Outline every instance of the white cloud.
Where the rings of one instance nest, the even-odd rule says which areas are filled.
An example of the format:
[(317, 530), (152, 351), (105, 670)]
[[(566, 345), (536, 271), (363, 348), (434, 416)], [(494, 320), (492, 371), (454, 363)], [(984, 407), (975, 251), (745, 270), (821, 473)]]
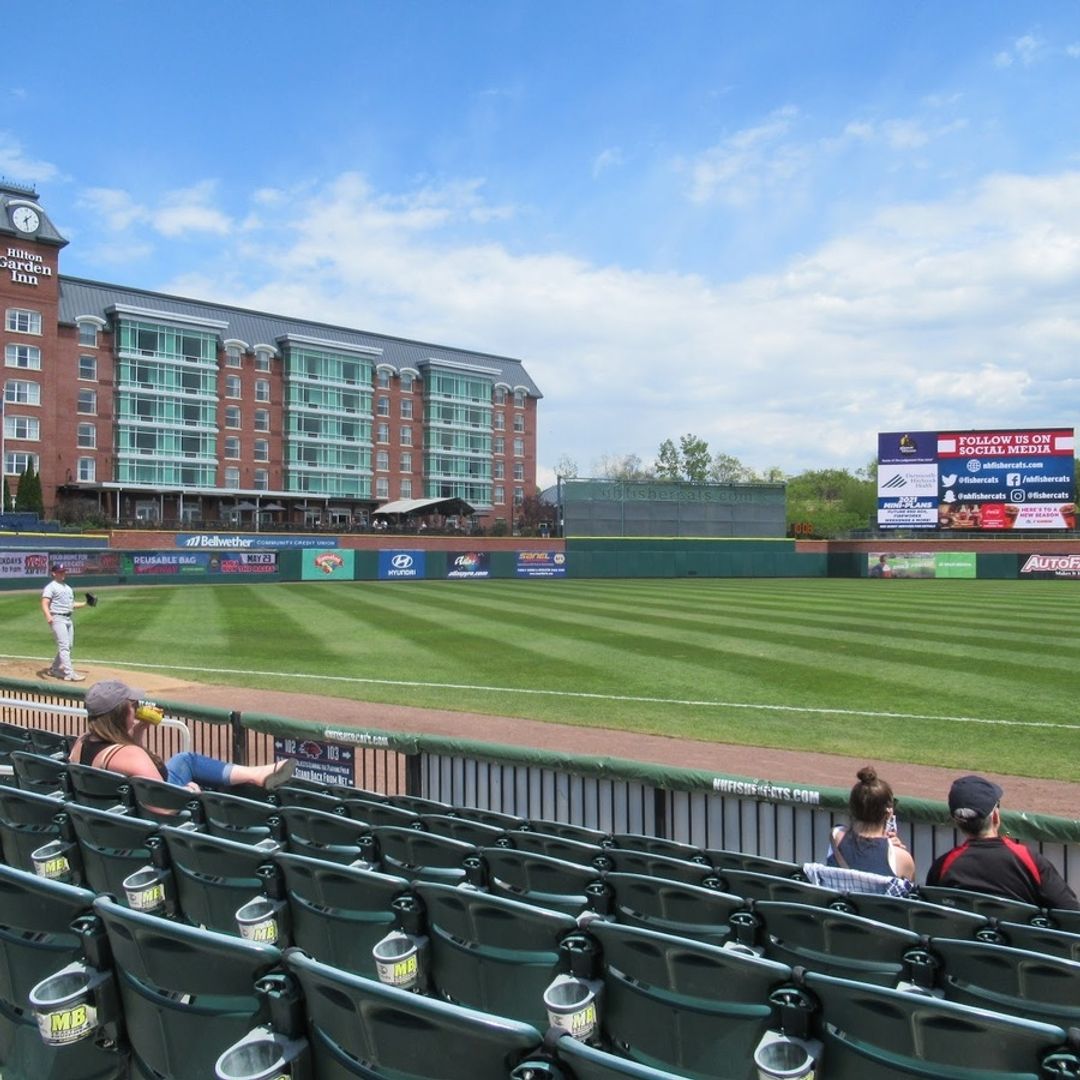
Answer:
[(592, 163), (592, 177), (595, 179), (608, 169), (624, 165), (624, 157), (620, 147), (608, 147), (597, 154)]
[[(0, 174), (18, 183), (41, 184), (59, 179), (60, 170), (50, 162), (29, 157), (18, 139), (6, 132), (0, 132)], [(11, 91), (16, 96), (20, 96), (20, 91)]]
[[(388, 333), (521, 357), (545, 394), (540, 410), (540, 462), (550, 466), (565, 452), (583, 464), (607, 454), (636, 453), (649, 462), (662, 440), (691, 430), (752, 466), (780, 465), (790, 471), (821, 465), (862, 466), (873, 454), (875, 432), (919, 425), (967, 427), (1075, 423), (1080, 402), (1074, 359), (1080, 336), (1080, 172), (1051, 177), (995, 176), (947, 201), (895, 206), (774, 272), (719, 286), (693, 275), (652, 273), (598, 265), (558, 252), (513, 253), (475, 222), (487, 209), (476, 181), (392, 194), (378, 192), (359, 174), (346, 175), (317, 192), (300, 220), (293, 205), (259, 208), (266, 228), (244, 238), (236, 259), (208, 261), (213, 269), (169, 283), (173, 291)], [(237, 266), (258, 268), (259, 282), (237, 278)]]
[(213, 204), (216, 186), (213, 181), (203, 181), (189, 188), (164, 193), (157, 206), (151, 206), (137, 202), (129, 192), (114, 188), (90, 188), (81, 193), (79, 201), (82, 206), (100, 217), (107, 230), (116, 234), (141, 226), (147, 226), (160, 235), (173, 238), (192, 233), (228, 234), (233, 226), (229, 217)]
[(1001, 68), (1010, 68), (1015, 62), (1024, 66), (1030, 66), (1040, 60), (1046, 54), (1045, 41), (1032, 34), (1027, 34), (1016, 39), (1009, 48), (999, 51), (994, 57), (993, 61), (995, 66)]

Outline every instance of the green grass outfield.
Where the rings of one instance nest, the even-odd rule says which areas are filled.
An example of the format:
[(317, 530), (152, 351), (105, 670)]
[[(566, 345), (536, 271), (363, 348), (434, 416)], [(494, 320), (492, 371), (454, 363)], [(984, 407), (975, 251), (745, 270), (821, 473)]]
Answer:
[[(1077, 582), (701, 579), (613, 581), (587, 580), (248, 585), (105, 589), (98, 609), (78, 613), (76, 663), (149, 668), (203, 682), (320, 693), (345, 698), (477, 712), (771, 747), (796, 748), (888, 759), (1077, 781), (1080, 777), (1080, 636), (1077, 632)], [(0, 593), (0, 654), (48, 660), (51, 642), (35, 595)]]

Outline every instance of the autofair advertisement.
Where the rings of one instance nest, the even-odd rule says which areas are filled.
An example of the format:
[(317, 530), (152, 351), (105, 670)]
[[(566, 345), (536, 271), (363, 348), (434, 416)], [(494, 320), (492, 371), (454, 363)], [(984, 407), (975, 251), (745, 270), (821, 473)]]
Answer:
[(1034, 579), (1063, 578), (1080, 579), (1080, 555), (1032, 554), (1019, 556), (1019, 575), (1021, 579)]
[(566, 555), (561, 552), (519, 551), (517, 555), (516, 576), (521, 577), (546, 577), (565, 576), (566, 570)]
[(879, 527), (972, 530), (1063, 530), (1076, 528), (1076, 509), (1073, 499), (1074, 471), (1074, 432), (1072, 428), (1047, 429), (889, 433), (879, 434), (878, 481), (878, 521)]

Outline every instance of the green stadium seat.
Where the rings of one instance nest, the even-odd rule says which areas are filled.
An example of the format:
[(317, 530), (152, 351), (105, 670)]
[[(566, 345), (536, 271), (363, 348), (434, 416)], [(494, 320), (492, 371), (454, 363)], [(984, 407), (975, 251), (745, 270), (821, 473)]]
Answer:
[(1039, 907), (1016, 900), (975, 891), (936, 886), (923, 885), (917, 889), (917, 898), (928, 902), (974, 912), (983, 916), (1001, 921), (1016, 922), (1029, 922), (1043, 913)]
[(110, 1080), (124, 1073), (124, 1055), (84, 1041), (65, 1047), (47, 1046), (42, 1040), (28, 1002), (30, 991), (39, 982), (83, 956), (83, 939), (74, 927), (91, 913), (95, 894), (85, 889), (48, 880), (8, 866), (0, 866), (0, 1072), (5, 1080)]
[(94, 910), (104, 923), (113, 956), (135, 1077), (147, 1080), (213, 1077), (217, 1057), (254, 1027), (268, 1020), (268, 1004), (257, 988), (259, 981), (281, 964), (281, 953), (273, 946), (246, 941), (125, 908), (104, 896), (94, 901)]
[(76, 736), (57, 733), (38, 728), (29, 728), (29, 734), (30, 742), (35, 753), (51, 756), (56, 756), (66, 761), (73, 745), (76, 740)]
[(383, 872), (400, 876), (413, 880), (438, 881), (456, 885), (465, 879), (464, 859), (478, 851), (473, 845), (420, 830), (397, 826), (377, 826), (372, 831), (377, 843), (378, 852)]
[(751, 871), (720, 869), (713, 873), (722, 889), (750, 900), (779, 901), (825, 907), (845, 903), (845, 897), (834, 890), (786, 877)]
[(1045, 914), (1054, 928), (1080, 935), (1080, 911), (1076, 910), (1056, 909), (1051, 909)]
[(1068, 1028), (1080, 1017), (1080, 962), (1053, 957), (1040, 953), (977, 941), (933, 938), (928, 945), (942, 965), (938, 985), (944, 989), (947, 1000)]
[(36, 752), (16, 751), (11, 754), (10, 762), (19, 788), (33, 793), (70, 799), (72, 793), (66, 762)]
[(717, 882), (717, 876), (711, 867), (705, 864), (643, 850), (608, 848), (603, 853), (608, 874), (612, 872), (643, 875), (696, 885), (700, 885), (707, 881)]
[(157, 835), (158, 826), (155, 822), (71, 803), (65, 809), (79, 846), (84, 884), (96, 893), (109, 893), (126, 903), (123, 879), (153, 862), (148, 840)]
[(202, 820), (202, 813), (197, 794), (183, 787), (171, 784), (164, 781), (140, 777), (127, 777), (133, 803), (133, 812), (141, 818), (163, 824), (179, 825), (188, 822), (198, 825)]
[(31, 855), (37, 849), (55, 840), (61, 839), (62, 813), (65, 807), (64, 800), (8, 786), (0, 786), (0, 848), (4, 861), (9, 865), (33, 872), (34, 867)]
[(454, 809), (454, 815), (467, 820), (476, 821), (506, 830), (518, 829), (523, 827), (526, 823), (526, 819), (512, 815), (488, 809), (461, 806)]
[[(568, 1035), (559, 1039), (555, 1045), (555, 1056), (558, 1063), (570, 1071), (573, 1080), (678, 1080), (686, 1074), (678, 1074), (641, 1064), (626, 1058), (622, 1058), (598, 1048), (577, 1040)], [(512, 1080), (540, 1080), (545, 1074), (538, 1071), (530, 1073), (528, 1063), (523, 1063), (512, 1075)], [(538, 1062), (534, 1069), (543, 1068), (542, 1062)]]
[(480, 848), (478, 880), (474, 881), (470, 873), (469, 881), (497, 895), (577, 916), (590, 905), (589, 886), (601, 878), (594, 868), (541, 855), (500, 847)]
[(875, 985), (894, 986), (907, 974), (904, 956), (907, 951), (920, 945), (922, 940), (919, 935), (911, 931), (829, 908), (794, 903), (763, 901), (754, 905), (754, 912), (765, 924), (759, 942), (764, 948), (766, 956), (792, 966), (858, 980)]
[(774, 1012), (768, 996), (791, 979), (791, 970), (785, 964), (743, 955), (719, 947), (638, 928), (597, 921), (587, 927), (602, 949), (604, 991), (600, 1005), (600, 1025), (612, 1049), (644, 1065), (668, 1069), (681, 1075), (704, 1078), (722, 1076), (729, 1080), (752, 1080), (756, 1075), (752, 1053), (763, 1035), (774, 1025)]
[(201, 809), (202, 829), (209, 835), (242, 843), (253, 844), (271, 837), (272, 821), (278, 814), (280, 808), (267, 802), (222, 792), (203, 790), (196, 797)]
[(130, 808), (133, 798), (128, 777), (122, 774), (72, 762), (68, 762), (67, 768), (74, 799), (84, 805), (100, 809), (109, 810), (119, 807)]
[[(1072, 1051), (1062, 1049), (1068, 1036), (1061, 1028), (990, 1012), (947, 1001), (810, 972), (805, 975), (805, 986), (821, 1006), (820, 1036), (824, 1043), (823, 1076), (830, 1080), (902, 1080), (906, 1078), (944, 1080), (1031, 1080), (1075, 1076), (1080, 1061)], [(1055, 1052), (1066, 1071), (1040, 1071)]]
[(611, 842), (610, 834), (601, 830), (579, 825), (547, 819), (529, 819), (521, 828), (525, 830), (577, 841), (581, 843), (603, 846)]
[(596, 861), (606, 855), (606, 849), (597, 844), (585, 842), (555, 834), (532, 831), (517, 830), (505, 834), (508, 841), (516, 850), (542, 855), (586, 866), (600, 866)]
[(341, 802), (348, 816), (366, 823), (373, 827), (385, 826), (409, 827), (422, 830), (422, 823), (419, 815), (411, 811), (373, 800), (348, 798)]
[(366, 824), (337, 813), (328, 813), (301, 807), (280, 807), (278, 813), (283, 831), (286, 850), (295, 854), (347, 865), (365, 857), (370, 848), (371, 830)]
[(705, 850), (705, 855), (710, 864), (719, 871), (736, 870), (783, 877), (803, 878), (802, 864), (732, 850), (711, 848)]
[(461, 817), (442, 814), (421, 814), (421, 820), (425, 829), (433, 833), (466, 842), (478, 847), (491, 846), (504, 840), (508, 831), (501, 827)]
[(1005, 937), (1005, 943), (1013, 947), (1080, 962), (1080, 933), (1072, 933), (1067, 931), (1021, 923), (1001, 922), (995, 928)]
[(292, 948), (285, 953), (285, 968), (297, 978), (303, 990), (314, 1073), (318, 1080), (347, 1080), (353, 1078), (399, 1080), (505, 1080), (520, 1060), (536, 1050), (542, 1038), (531, 1026), (399, 989), (321, 963)]
[(11, 765), (11, 755), (15, 752), (32, 752), (34, 748), (25, 729), (22, 729), (20, 734), (15, 735), (0, 730), (0, 765)]
[(733, 912), (743, 909), (746, 903), (741, 897), (696, 885), (635, 874), (609, 873), (602, 882), (611, 892), (609, 914), (620, 924), (644, 928), (718, 946), (724, 944), (731, 936), (730, 917)]
[(702, 850), (693, 845), (660, 837), (631, 833), (614, 833), (611, 838), (613, 846), (617, 849), (646, 852), (683, 860), (707, 863), (708, 859)]
[(901, 898), (878, 894), (847, 894), (845, 899), (858, 915), (891, 925), (905, 928), (928, 937), (973, 938), (979, 933), (988, 929), (991, 924), (985, 916), (968, 911), (909, 898)]
[(409, 811), (418, 815), (431, 814), (437, 814), (444, 815), (452, 813), (454, 809), (452, 805), (444, 802), (411, 795), (395, 794), (386, 797), (389, 804)]
[(396, 898), (409, 892), (409, 882), (402, 878), (303, 856), (279, 852), (272, 857), (282, 882), (279, 891), (288, 905), (291, 942), (312, 956), (345, 969), (374, 977), (376, 973), (372, 953), (372, 948), (396, 926), (397, 915), (392, 905)]
[(572, 916), (472, 890), (420, 882), (414, 887), (426, 913), (426, 930), (430, 944), (430, 974), (434, 994), (456, 1003), (528, 1023), (543, 1029), (547, 1027), (547, 1015), (543, 999), (544, 992), (560, 970), (560, 941), (578, 928)]
[(173, 875), (179, 912), (188, 923), (227, 934), (239, 934), (235, 916), (237, 910), (249, 901), (262, 894), (262, 880), (257, 869), (271, 861), (269, 852), (258, 847), (169, 826), (161, 826), (160, 833), (166, 846), (168, 866)]
[[(342, 799), (333, 794), (299, 785), (294, 780), (277, 788), (263, 800), (278, 806), (301, 806), (326, 812), (337, 812), (342, 803)], [(258, 799), (263, 793), (262, 789), (253, 787), (243, 791), (245, 797)]]

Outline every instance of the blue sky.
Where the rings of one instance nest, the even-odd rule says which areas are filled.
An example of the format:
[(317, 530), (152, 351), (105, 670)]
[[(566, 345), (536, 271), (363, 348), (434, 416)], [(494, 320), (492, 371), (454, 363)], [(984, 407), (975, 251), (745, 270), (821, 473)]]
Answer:
[(586, 476), (606, 457), (633, 453), (650, 463), (661, 440), (691, 432), (755, 468), (861, 467), (875, 454), (877, 430), (1080, 425), (1080, 137), (1073, 113), (1080, 96), (1080, 7), (1073, 3), (655, 2), (298, 3), (191, 0), (183, 5), (103, 0), (41, 4), (20, 21), (25, 44), (9, 47), (0, 81), (0, 175), (38, 184), (43, 204), (69, 240), (62, 272), (520, 357), (544, 391), (538, 440), (542, 481), (564, 455)]

